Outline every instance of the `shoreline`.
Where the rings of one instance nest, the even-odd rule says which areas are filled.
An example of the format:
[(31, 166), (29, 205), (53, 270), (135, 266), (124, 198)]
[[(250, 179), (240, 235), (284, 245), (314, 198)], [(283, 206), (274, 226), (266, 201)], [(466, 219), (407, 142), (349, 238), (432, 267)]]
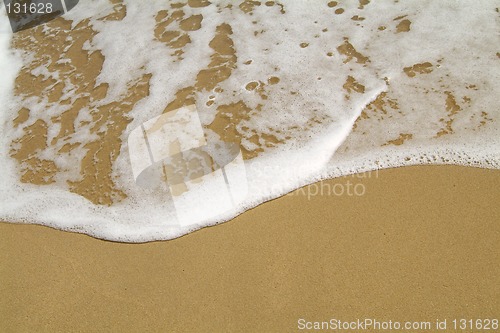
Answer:
[[(333, 189), (353, 178), (367, 189), (362, 196), (315, 195), (308, 200), (306, 194), (297, 193), (269, 201), (213, 228), (205, 228), (173, 240), (136, 244), (103, 241), (86, 235), (59, 231), (48, 227), (0, 223), (0, 289), (4, 296), (0, 304), (0, 330), (5, 331), (103, 331), (107, 330), (228, 331), (298, 331), (297, 321), (301, 318), (312, 321), (329, 319), (350, 320), (369, 317), (380, 320), (428, 320), (461, 318), (480, 319), (496, 317), (500, 306), (500, 277), (498, 245), (500, 241), (499, 209), (497, 204), (500, 197), (497, 187), (500, 171), (456, 166), (415, 166), (380, 170), (377, 177), (355, 178), (351, 176), (322, 181)], [(302, 188), (313, 190), (318, 183)]]
[[(29, 222), (15, 222), (0, 220), (0, 224), (28, 225), (32, 225), (44, 227), (59, 231), (87, 236), (97, 240), (121, 244), (145, 244), (157, 242), (167, 242), (178, 239), (207, 228), (217, 227), (228, 222), (231, 222), (249, 211), (256, 209), (273, 201), (280, 200), (285, 197), (306, 195), (309, 201), (312, 197), (325, 195), (333, 197), (343, 196), (354, 197), (364, 196), (366, 190), (362, 180), (368, 178), (373, 178), (378, 179), (379, 173), (388, 170), (427, 167), (464, 168), (468, 168), (491, 171), (492, 172), (500, 171), (498, 165), (483, 157), (482, 162), (475, 160), (470, 161), (471, 164), (443, 164), (430, 162), (421, 164), (407, 164), (403, 163), (392, 166), (386, 166), (380, 169), (372, 168), (365, 168), (358, 172), (346, 172), (341, 162), (337, 171), (331, 171), (329, 176), (323, 177), (318, 177), (311, 184), (303, 186), (257, 204), (237, 214), (233, 217), (228, 219), (222, 219), (214, 224), (210, 224), (172, 238), (164, 239), (153, 239), (141, 241), (125, 240), (127, 237), (122, 240), (117, 240), (113, 237), (106, 238), (96, 235), (78, 231), (78, 228), (74, 230), (55, 227), (49, 224)], [(342, 184), (336, 184), (342, 180), (347, 180)], [(352, 182), (349, 179), (359, 180)]]

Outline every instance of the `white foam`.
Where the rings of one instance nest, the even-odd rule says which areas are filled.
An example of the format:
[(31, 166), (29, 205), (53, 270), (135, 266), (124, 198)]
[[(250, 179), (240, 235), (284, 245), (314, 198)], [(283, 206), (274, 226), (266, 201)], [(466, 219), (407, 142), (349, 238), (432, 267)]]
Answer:
[[(232, 1), (222, 1), (205, 8), (183, 7), (186, 16), (203, 13), (202, 29), (189, 33), (192, 42), (185, 47), (182, 61), (164, 44), (154, 39), (155, 14), (170, 7), (165, 1), (151, 1), (147, 6), (135, 0), (124, 1), (128, 15), (121, 21), (103, 21), (98, 19), (114, 11), (107, 0), (81, 0), (78, 6), (64, 16), (75, 25), (88, 17), (97, 35), (84, 45), (84, 49), (101, 51), (106, 59), (96, 84), (108, 83), (110, 88), (100, 105), (121, 100), (132, 82), (151, 72), (150, 95), (137, 103), (129, 115), (133, 120), (121, 138), (124, 143), (114, 167), (113, 175), (120, 189), (125, 191), (128, 198), (109, 207), (95, 205), (83, 197), (68, 191), (66, 181), (79, 179), (78, 165), (85, 153), (84, 149), (75, 150), (70, 157), (58, 155), (56, 148), (50, 148), (39, 155), (55, 162), (64, 172), (58, 173), (55, 184), (40, 186), (19, 183), (19, 167), (9, 156), (11, 142), (22, 135), (22, 128), (13, 129), (11, 123), (22, 105), (32, 110), (29, 125), (39, 118), (47, 121), (68, 109), (58, 105), (48, 105), (45, 99), (22, 99), (12, 96), (13, 81), (19, 68), (32, 62), (32, 58), (9, 49), (10, 33), (0, 33), (0, 90), (2, 138), (0, 149), (1, 180), (0, 185), (0, 219), (14, 222), (37, 223), (117, 241), (138, 242), (174, 238), (203, 227), (225, 221), (250, 208), (317, 180), (381, 168), (414, 164), (443, 163), (499, 168), (500, 161), (497, 100), (499, 70), (495, 47), (498, 43), (498, 19), (492, 3), (468, 1), (407, 1), (395, 4), (391, 1), (376, 1), (359, 10), (356, 2), (343, 3), (344, 14), (335, 15), (327, 3), (285, 2), (285, 15), (280, 14), (280, 6), (256, 6), (251, 16), (234, 6), (232, 10), (226, 8)], [(160, 115), (179, 89), (193, 85), (199, 72), (208, 66), (212, 50), (208, 43), (215, 35), (216, 27), (224, 23), (230, 23), (237, 60), (231, 76), (219, 85), (229, 95), (207, 90), (195, 93), (201, 122), (206, 127), (216, 118), (216, 105), (209, 107), (204, 102), (212, 95), (225, 98), (217, 105), (244, 102), (253, 111), (237, 127), (243, 137), (242, 146), (250, 150), (258, 145), (251, 139), (255, 133), (272, 135), (283, 144), (267, 148), (256, 158), (245, 162), (248, 195), (242, 203), (222, 214), (194, 224), (181, 226), (177, 224), (174, 203), (168, 193), (136, 186), (128, 153), (127, 138), (134, 128)], [(400, 108), (359, 121), (353, 133), (352, 126), (364, 107), (384, 91), (397, 102)], [(462, 109), (453, 119), (454, 132), (436, 137), (447, 115), (445, 91), (451, 91)], [(344, 65), (345, 56), (336, 51), (344, 41), (344, 37), (371, 61), (362, 64), (352, 61)], [(432, 62), (434, 71), (410, 78), (401, 69), (423, 62)], [(343, 85), (350, 74), (366, 88), (363, 94), (352, 92), (348, 100)], [(82, 126), (69, 142), (90, 142), (99, 138), (90, 134), (89, 127)], [(248, 82), (265, 82), (267, 101), (245, 88)], [(404, 15), (411, 21), (411, 31), (396, 33), (397, 17)], [(397, 138), (401, 133), (412, 134), (412, 138), (398, 146), (386, 143)], [(38, 66), (32, 73), (43, 76), (58, 75)], [(218, 140), (218, 134), (207, 129), (205, 133), (207, 141)], [(5, 14), (0, 14), (0, 29), (9, 27)], [(270, 75), (280, 77), (280, 84), (266, 84)], [(79, 112), (78, 121), (91, 119), (87, 110)], [(492, 120), (482, 125), (479, 120), (484, 110)], [(56, 136), (58, 128), (49, 125), (49, 137)], [(350, 20), (355, 14), (364, 17), (363, 21)], [(470, 105), (460, 98), (471, 97)], [(467, 89), (471, 85), (477, 86), (478, 90)], [(384, 76), (390, 83), (388, 88), (384, 81)]]
[[(0, 114), (0, 126), (3, 128), (8, 127), (11, 120), (12, 110), (14, 103), (11, 98), (13, 90), (15, 78), (23, 63), (15, 56), (10, 48), (12, 33), (8, 19), (2, 3), (0, 7), (0, 73), (2, 73), (2, 78), (0, 81), (0, 104), (2, 107)], [(8, 153), (10, 144), (9, 139), (5, 135), (1, 135), (0, 138), (1, 145), (0, 146), (0, 176), (2, 180), (0, 183), (0, 191), (4, 193), (8, 192), (13, 185), (17, 183), (17, 178), (12, 172), (15, 168), (14, 161), (9, 158)]]
[[(495, 47), (498, 43), (498, 36), (493, 32), (498, 30), (498, 14), (494, 5), (484, 2), (436, 2), (429, 1), (416, 8), (411, 2), (403, 2), (400, 7), (392, 6), (386, 7), (386, 17), (396, 17), (403, 14), (412, 21), (412, 29), (401, 39), (392, 38), (387, 34), (379, 33), (378, 38), (371, 39), (366, 51), (371, 55), (372, 63), (378, 67), (378, 71), (391, 79), (391, 97), (397, 99), (400, 110), (389, 112), (385, 119), (375, 117), (363, 120), (330, 162), (329, 170), (323, 177), (328, 177), (382, 168), (421, 164), (453, 164), (498, 169), (500, 165), (499, 105), (497, 95), (500, 90), (499, 82), (500, 72)], [(442, 125), (440, 119), (446, 116), (446, 91), (452, 92), (461, 110), (453, 117), (454, 133), (436, 137)], [(403, 73), (402, 68), (424, 62), (432, 62), (434, 69), (432, 73), (417, 75), (412, 78)], [(383, 145), (388, 141), (397, 138), (400, 133), (412, 134), (413, 138), (401, 146)], [(490, 121), (481, 125), (481, 112), (486, 112)], [(378, 25), (386, 23), (382, 17), (372, 17)], [(471, 103), (464, 102), (464, 98), (471, 98)], [(363, 133), (369, 133), (369, 141)], [(383, 127), (384, 131), (375, 130)]]

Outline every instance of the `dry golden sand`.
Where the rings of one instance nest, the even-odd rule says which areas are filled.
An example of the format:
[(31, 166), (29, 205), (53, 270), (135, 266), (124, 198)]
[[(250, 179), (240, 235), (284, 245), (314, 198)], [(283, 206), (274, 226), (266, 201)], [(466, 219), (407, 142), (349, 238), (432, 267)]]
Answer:
[(144, 244), (121, 244), (102, 241), (83, 235), (69, 233), (31, 225), (0, 224), (0, 332), (7, 332), (147, 332), (296, 332), (298, 318), (315, 320), (371, 318), (396, 321), (465, 318), (491, 318), (500, 316), (500, 276), (499, 171), (451, 166), (420, 166), (380, 171), (378, 177), (359, 179), (351, 177), (328, 181), (329, 184), (362, 183), (367, 190), (363, 197), (318, 196), (309, 201), (304, 195), (287, 196), (267, 203), (215, 228), (207, 228), (173, 241)]

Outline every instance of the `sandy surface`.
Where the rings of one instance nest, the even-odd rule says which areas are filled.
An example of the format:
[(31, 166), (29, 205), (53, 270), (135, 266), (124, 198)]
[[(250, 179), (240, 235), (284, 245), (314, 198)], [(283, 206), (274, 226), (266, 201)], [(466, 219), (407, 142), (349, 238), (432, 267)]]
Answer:
[[(214, 228), (207, 228), (172, 241), (145, 244), (121, 244), (94, 239), (86, 235), (72, 234), (40, 226), (0, 224), (0, 332), (298, 332), (298, 321), (329, 321), (331, 318), (345, 321), (370, 318), (378, 321), (430, 321), (434, 332), (436, 320), (447, 320), (449, 329), (453, 319), (500, 319), (500, 171), (444, 166), (419, 166), (381, 171), (362, 178), (347, 177), (314, 185), (246, 212), (232, 221)], [(38, 185), (53, 184), (58, 176), (69, 189), (95, 203), (108, 205), (118, 202), (127, 195), (112, 181), (113, 164), (121, 148), (121, 136), (131, 121), (128, 116), (135, 104), (149, 95), (151, 75), (148, 74), (129, 82), (129, 89), (120, 101), (104, 103), (110, 85), (96, 83), (106, 58), (100, 50), (91, 52), (82, 48), (85, 42), (90, 42), (97, 34), (87, 20), (71, 28), (71, 22), (59, 18), (48, 23), (50, 44), (41, 27), (17, 34), (12, 46), (35, 54), (35, 58), (47, 63), (47, 71), (61, 74), (66, 82), (34, 76), (31, 71), (44, 62), (25, 64), (16, 79), (16, 96), (46, 97), (49, 103), (71, 104), (71, 108), (50, 120), (37, 119), (29, 123), (31, 111), (24, 106), (13, 121), (13, 127), (24, 126), (24, 134), (10, 154), (20, 164), (20, 181)], [(211, 63), (197, 74), (191, 86), (181, 87), (165, 108), (165, 112), (193, 103), (198, 92), (214, 89), (229, 78), (237, 61), (229, 23), (217, 26), (215, 37), (207, 43), (211, 50)], [(452, 89), (449, 93), (436, 75), (436, 83), (430, 77), (439, 62), (424, 62), (400, 69), (426, 89), (438, 83), (442, 112), (447, 111), (439, 121), (443, 127), (435, 136), (451, 135), (454, 115), (463, 110), (470, 113), (470, 94), (463, 97)], [(155, 38), (175, 51), (180, 58), (192, 31), (200, 29), (201, 15), (194, 15), (181, 21), (178, 31), (168, 26), (173, 16), (185, 17), (182, 9), (169, 14), (163, 10), (156, 17)], [(352, 147), (357, 147), (359, 142), (366, 142), (367, 121), (401, 116), (402, 122), (421, 128), (404, 118), (404, 107), (401, 110), (391, 86), (365, 109), (353, 132)], [(62, 156), (86, 147), (85, 155), (75, 155), (69, 164), (79, 166), (80, 179), (61, 173), (53, 160), (44, 159), (43, 151), (56, 148)], [(239, 142), (240, 134), (225, 130), (227, 117), (219, 117), (209, 127), (228, 142)], [(220, 115), (231, 114), (232, 119), (241, 119), (249, 110), (243, 102), (217, 106)], [(360, 63), (369, 60), (348, 43), (332, 46), (341, 56), (355, 56)], [(270, 77), (267, 83), (252, 81), (244, 89), (266, 96), (262, 87), (278, 84), (279, 77)], [(120, 21), (126, 16), (126, 7), (114, 0), (114, 12), (102, 18), (103, 21)], [(399, 146), (414, 139), (412, 133), (403, 131), (383, 145)], [(87, 128), (100, 137), (94, 142), (73, 142), (75, 135)], [(387, 31), (396, 29), (395, 34), (410, 31), (411, 20), (405, 19)], [(493, 120), (485, 111), (476, 117), (477, 129)], [(365, 91), (356, 81), (348, 80), (344, 86), (347, 91)], [(90, 121), (75, 122), (85, 106), (93, 110), (89, 114)], [(75, 85), (75, 96), (62, 101), (64, 89)], [(48, 131), (52, 126), (61, 125), (57, 136), (48, 141)], [(348, 195), (348, 182), (364, 195)], [(261, 136), (268, 146), (279, 142), (272, 136)], [(246, 158), (253, 158), (263, 150), (244, 151)], [(189, 1), (188, 5), (197, 8), (207, 4), (205, 1)], [(467, 89), (475, 91), (481, 88), (467, 81)], [(70, 62), (57, 65), (57, 60), (69, 58)], [(359, 0), (361, 10), (369, 1)], [(404, 15), (389, 23), (394, 26)], [(266, 6), (279, 4), (266, 1)]]
[(335, 318), (347, 321), (368, 318), (384, 321), (432, 321), (458, 318), (479, 319), (500, 317), (500, 248), (499, 171), (449, 166), (420, 166), (386, 170), (362, 179), (351, 177), (329, 181), (325, 184), (362, 184), (367, 192), (362, 196), (316, 196), (310, 200), (303, 193), (278, 199), (247, 212), (230, 222), (214, 228), (207, 228), (173, 241), (144, 244), (123, 244), (100, 241), (87, 236), (62, 232), (39, 226), (0, 224), (0, 332), (86, 332), (101, 331), (134, 332), (156, 331), (169, 332), (296, 332), (299, 317), (311, 321), (325, 321)]

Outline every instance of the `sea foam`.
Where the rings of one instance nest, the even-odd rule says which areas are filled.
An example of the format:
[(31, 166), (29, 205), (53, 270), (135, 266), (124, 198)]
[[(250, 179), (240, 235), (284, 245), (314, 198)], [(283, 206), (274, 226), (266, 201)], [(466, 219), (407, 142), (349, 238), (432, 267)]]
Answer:
[[(40, 27), (11, 35), (5, 13), (1, 12), (0, 61), (2, 76), (0, 87), (2, 137), (0, 143), (1, 172), (0, 217), (4, 221), (42, 224), (116, 241), (137, 242), (174, 238), (203, 227), (223, 222), (261, 203), (318, 180), (387, 167), (431, 163), (456, 164), (495, 168), (500, 167), (499, 112), (495, 94), (498, 90), (498, 9), (493, 2), (455, 1), (390, 1), (328, 2), (272, 1), (268, 2), (198, 1), (171, 3), (163, 1), (140, 2), (132, 1), (82, 0), (71, 12)], [(238, 143), (245, 161), (247, 196), (231, 209), (212, 217), (179, 225), (172, 193), (138, 186), (130, 162), (128, 135), (151, 119), (194, 104), (207, 141)]]

